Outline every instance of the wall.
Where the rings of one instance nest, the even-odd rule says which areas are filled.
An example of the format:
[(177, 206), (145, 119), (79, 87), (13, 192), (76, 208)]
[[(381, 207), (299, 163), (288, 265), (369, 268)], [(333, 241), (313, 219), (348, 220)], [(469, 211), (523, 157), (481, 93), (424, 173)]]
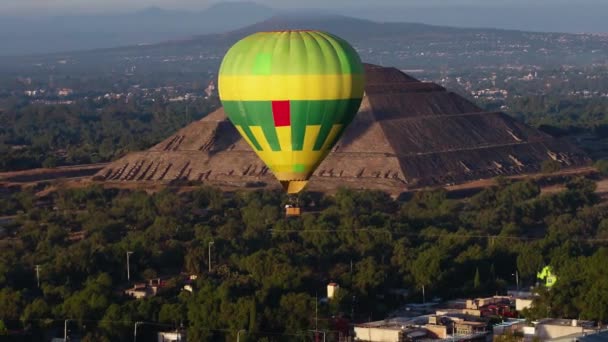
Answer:
[(594, 331), (591, 329), (585, 329), (579, 326), (575, 327), (567, 325), (559, 325), (539, 324), (536, 328), (536, 335), (543, 340), (548, 339), (556, 338), (573, 334), (580, 333), (586, 331)]
[(530, 308), (533, 300), (531, 299), (516, 298), (516, 311), (519, 312), (523, 310), (523, 309)]
[(400, 329), (388, 328), (361, 327), (356, 326), (354, 327), (356, 339), (361, 341), (382, 342), (398, 342), (399, 340)]

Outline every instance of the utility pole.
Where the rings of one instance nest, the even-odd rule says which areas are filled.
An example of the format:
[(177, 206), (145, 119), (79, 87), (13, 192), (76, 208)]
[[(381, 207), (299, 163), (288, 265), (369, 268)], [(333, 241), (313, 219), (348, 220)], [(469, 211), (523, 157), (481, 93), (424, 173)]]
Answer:
[(71, 322), (71, 319), (66, 319), (64, 322), (64, 342), (67, 341), (67, 325), (70, 320)]
[(422, 289), (423, 301), (423, 305), (425, 302), (425, 287), (426, 286), (422, 285)]
[(324, 331), (314, 330), (310, 330), (308, 331), (314, 333), (315, 342), (319, 342), (318, 337), (319, 334), (322, 334), (323, 336), (323, 342), (327, 341), (326, 340), (326, 332)]
[(316, 293), (315, 300), (315, 329), (317, 332), (318, 328), (318, 293)]
[(40, 281), (39, 272), (41, 267), (39, 266), (41, 265), (35, 265), (37, 281), (37, 287), (40, 288)]
[(138, 341), (137, 340), (137, 329), (138, 325), (144, 324), (144, 322), (136, 322), (134, 326), (134, 342)]
[(519, 282), (518, 271), (517, 269), (515, 273), (516, 283), (516, 288), (518, 292), (519, 290)]
[(133, 252), (132, 251), (128, 251), (126, 252), (127, 262), (127, 275), (129, 283), (130, 281), (130, 267), (129, 258), (132, 253), (133, 255)]
[(351, 319), (354, 323), (355, 319), (355, 304), (356, 296), (354, 295), (352, 296), (351, 311)]
[(211, 247), (214, 243), (214, 241), (210, 241), (208, 245), (208, 269), (210, 274), (212, 269), (211, 256)]

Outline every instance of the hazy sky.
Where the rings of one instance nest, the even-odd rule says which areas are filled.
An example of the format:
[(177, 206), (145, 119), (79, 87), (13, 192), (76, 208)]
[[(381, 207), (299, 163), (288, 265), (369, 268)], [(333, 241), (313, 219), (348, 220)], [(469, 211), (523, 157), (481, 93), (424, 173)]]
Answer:
[[(0, 0), (0, 13), (45, 14), (88, 12), (119, 12), (155, 6), (167, 9), (202, 9), (223, 0)], [(577, 6), (582, 5), (591, 6), (605, 4), (608, 0), (468, 0), (257, 0), (256, 2), (278, 8), (319, 8), (336, 9), (342, 6), (359, 7), (377, 7), (438, 6), (482, 6), (486, 7), (493, 6), (501, 7), (526, 6), (546, 6), (553, 7), (559, 5), (572, 5), (575, 1)]]

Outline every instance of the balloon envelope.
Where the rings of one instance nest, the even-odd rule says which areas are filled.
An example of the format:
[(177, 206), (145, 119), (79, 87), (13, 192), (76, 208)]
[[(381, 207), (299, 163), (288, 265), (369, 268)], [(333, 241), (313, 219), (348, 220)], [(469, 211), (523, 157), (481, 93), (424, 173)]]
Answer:
[(221, 64), (218, 84), (220, 98), (229, 119), (243, 137), (279, 180), (288, 193), (297, 193), (303, 189), (313, 172), (327, 155), (358, 111), (364, 91), (364, 68), (356, 51), (345, 41), (331, 34), (319, 31), (300, 31), (259, 32), (240, 40), (228, 51)]

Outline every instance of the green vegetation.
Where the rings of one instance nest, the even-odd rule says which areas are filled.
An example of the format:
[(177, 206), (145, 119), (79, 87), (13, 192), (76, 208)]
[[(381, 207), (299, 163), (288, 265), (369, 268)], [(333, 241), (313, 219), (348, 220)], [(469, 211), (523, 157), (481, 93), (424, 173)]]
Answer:
[[(409, 301), (422, 301), (422, 286), (427, 299), (499, 294), (516, 283), (513, 274), (517, 268), (522, 286), (534, 285), (537, 271), (549, 263), (559, 277), (551, 291), (542, 291), (529, 317), (552, 316), (605, 320), (608, 316), (608, 272), (603, 265), (608, 255), (601, 239), (608, 239), (608, 207), (599, 204), (593, 181), (575, 177), (561, 193), (541, 195), (539, 186), (532, 181), (514, 182), (503, 180), (498, 187), (486, 189), (466, 200), (451, 200), (443, 190), (417, 192), (408, 201), (395, 201), (382, 192), (340, 190), (334, 197), (305, 193), (300, 200), (310, 209), (298, 219), (284, 219), (282, 209), (286, 199), (280, 192), (264, 191), (226, 193), (204, 186), (191, 193), (179, 194), (166, 190), (150, 196), (144, 192), (111, 190), (98, 187), (61, 191), (52, 195), (52, 205), (37, 206), (32, 194), (21, 193), (8, 200), (16, 206), (0, 209), (5, 213), (23, 212), (8, 230), (12, 237), (0, 241), (0, 320), (10, 329), (26, 328), (40, 341), (43, 329), (60, 328), (67, 317), (73, 333), (80, 332), (89, 341), (131, 341), (134, 321), (154, 322), (141, 331), (142, 336), (162, 327), (166, 329), (184, 324), (192, 341), (233, 341), (241, 328), (248, 331), (240, 340), (297, 341), (314, 326), (315, 296), (324, 297), (327, 283), (335, 280), (341, 287), (338, 298), (319, 306), (319, 328), (330, 329), (331, 316), (354, 313), (354, 321), (381, 319), (405, 301), (389, 293), (392, 288), (404, 288), (410, 291)], [(140, 282), (160, 275), (165, 281), (164, 291), (157, 296), (136, 300), (121, 294), (127, 287), (126, 252), (130, 250), (131, 281)], [(186, 275), (197, 274), (193, 293), (181, 290)], [(40, 289), (37, 285), (35, 265), (40, 265)], [(212, 273), (208, 272), (210, 241)]]
[(561, 169), (561, 165), (558, 161), (551, 159), (549, 159), (542, 162), (541, 167), (541, 171), (544, 173), (552, 173), (557, 172)]
[(590, 99), (559, 96), (525, 96), (510, 100), (507, 104), (510, 112), (517, 116), (522, 118), (531, 125), (538, 127), (553, 128), (555, 134), (561, 134), (581, 132), (586, 129), (590, 129), (603, 137), (607, 137), (608, 131), (608, 98), (596, 98)]
[(189, 123), (202, 117), (219, 106), (217, 98), (206, 100), (200, 99), (190, 103), (176, 102), (163, 102), (159, 97), (158, 101), (115, 101), (105, 100), (101, 101), (85, 100), (63, 105), (23, 104), (16, 103), (6, 110), (0, 112), (0, 171), (5, 171), (109, 161), (130, 151), (146, 149), (165, 138)]
[(594, 165), (597, 169), (599, 173), (603, 176), (608, 176), (608, 160), (597, 160)]

